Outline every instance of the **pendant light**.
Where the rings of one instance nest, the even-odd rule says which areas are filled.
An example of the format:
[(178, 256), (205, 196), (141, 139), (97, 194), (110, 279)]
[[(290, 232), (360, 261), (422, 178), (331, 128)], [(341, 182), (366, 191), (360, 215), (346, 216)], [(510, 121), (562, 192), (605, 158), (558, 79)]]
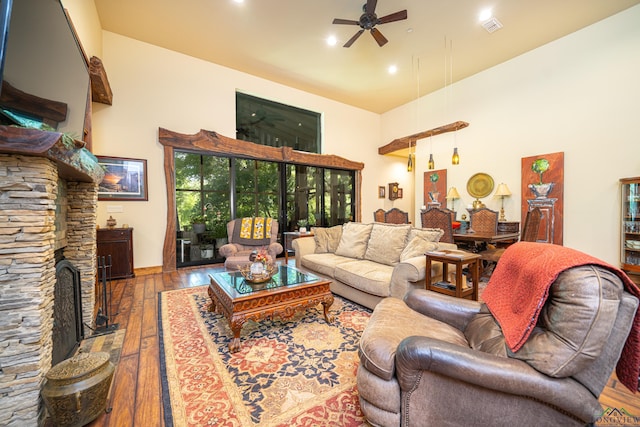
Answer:
[(457, 147), (454, 147), (454, 151), (452, 157), (452, 164), (454, 165), (458, 165), (460, 160), (459, 157), (458, 151)]
[[(450, 48), (449, 71), (449, 92), (450, 104), (453, 104), (452, 92), (453, 76), (452, 78), (453, 62), (453, 55), (452, 40), (450, 40)], [(457, 146), (457, 128), (454, 132), (454, 147), (452, 157), (452, 165), (459, 165), (460, 159)], [(446, 40), (445, 42), (445, 49), (446, 47)]]
[(411, 141), (409, 143), (409, 151), (407, 167), (407, 172), (412, 172), (413, 170), (413, 156), (412, 152)]
[(433, 157), (432, 148), (432, 136), (430, 136), (430, 154), (428, 164), (428, 169), (431, 170), (435, 169), (435, 165)]

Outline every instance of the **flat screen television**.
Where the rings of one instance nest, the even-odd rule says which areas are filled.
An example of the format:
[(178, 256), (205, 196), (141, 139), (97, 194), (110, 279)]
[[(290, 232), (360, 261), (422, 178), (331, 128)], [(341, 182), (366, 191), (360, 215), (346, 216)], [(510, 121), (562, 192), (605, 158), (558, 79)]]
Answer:
[[(0, 0), (0, 70), (0, 85), (4, 82), (21, 91), (38, 97), (67, 104), (67, 118), (57, 124), (56, 131), (68, 133), (78, 140), (84, 139), (84, 126), (90, 83), (89, 70), (86, 58), (80, 46), (60, 0)], [(37, 121), (39, 117), (31, 117), (23, 111), (6, 111), (12, 109), (0, 102), (0, 113), (6, 112), (2, 117), (2, 124), (8, 124), (7, 120), (16, 120), (11, 115), (24, 116)]]

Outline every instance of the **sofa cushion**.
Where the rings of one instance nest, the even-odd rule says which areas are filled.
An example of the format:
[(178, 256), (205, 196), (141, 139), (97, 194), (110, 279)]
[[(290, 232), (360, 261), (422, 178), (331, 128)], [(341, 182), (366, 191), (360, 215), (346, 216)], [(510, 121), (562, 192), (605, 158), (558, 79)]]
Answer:
[(353, 222), (344, 223), (340, 242), (336, 250), (336, 255), (359, 259), (363, 259), (366, 251), (367, 245), (373, 224), (365, 224)]
[(319, 254), (313, 253), (304, 256), (301, 260), (301, 265), (307, 269), (328, 277), (334, 278), (335, 267), (340, 264), (345, 262), (352, 261), (352, 258), (343, 257), (330, 253)]
[(438, 242), (444, 234), (443, 230), (439, 228), (412, 228), (409, 233), (408, 240), (409, 241), (413, 240), (416, 236), (421, 236), (425, 240), (433, 242)]
[(425, 252), (429, 251), (438, 250), (438, 244), (439, 243), (427, 240), (421, 235), (415, 235), (407, 244), (403, 250), (400, 255), (400, 262), (404, 262), (405, 260), (419, 256), (424, 256)]
[(400, 260), (400, 256), (406, 244), (406, 239), (411, 227), (410, 225), (403, 225), (383, 224), (375, 223), (372, 227), (364, 258), (379, 263), (389, 265), (396, 265)]
[(335, 266), (334, 278), (354, 288), (372, 295), (383, 297), (388, 297), (390, 292), (390, 283), (394, 267), (385, 265), (367, 260), (352, 260), (346, 262), (340, 263)]
[(402, 340), (410, 336), (426, 336), (465, 347), (469, 347), (461, 331), (445, 323), (423, 315), (411, 309), (401, 299), (390, 297), (382, 300), (375, 308), (361, 337), (359, 347), (360, 360), (366, 369), (385, 380), (390, 380), (394, 377), (396, 349)]
[(601, 267), (589, 265), (569, 269), (560, 274), (550, 288), (548, 298), (540, 313), (536, 327), (522, 347), (515, 353), (510, 352), (509, 356), (525, 361), (538, 370), (552, 377), (566, 377), (584, 369), (599, 356), (603, 348), (608, 342), (608, 338), (616, 319), (623, 286), (621, 281), (613, 272)]
[(315, 248), (315, 253), (335, 253), (341, 238), (343, 225), (338, 225), (336, 226), (327, 228), (319, 227), (312, 227), (311, 231), (314, 235), (316, 245)]

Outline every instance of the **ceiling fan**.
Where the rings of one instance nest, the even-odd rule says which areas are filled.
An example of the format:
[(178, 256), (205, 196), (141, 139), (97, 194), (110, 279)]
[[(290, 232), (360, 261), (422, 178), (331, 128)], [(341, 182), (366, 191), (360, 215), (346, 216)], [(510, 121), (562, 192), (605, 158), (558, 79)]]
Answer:
[(360, 36), (365, 30), (369, 30), (371, 34), (381, 48), (385, 43), (389, 42), (375, 26), (381, 24), (407, 19), (407, 10), (404, 10), (393, 13), (380, 18), (379, 19), (375, 13), (375, 9), (377, 4), (377, 0), (367, 0), (367, 3), (363, 7), (363, 13), (358, 21), (337, 18), (333, 20), (333, 24), (359, 25), (362, 28), (342, 46), (346, 48), (350, 47)]

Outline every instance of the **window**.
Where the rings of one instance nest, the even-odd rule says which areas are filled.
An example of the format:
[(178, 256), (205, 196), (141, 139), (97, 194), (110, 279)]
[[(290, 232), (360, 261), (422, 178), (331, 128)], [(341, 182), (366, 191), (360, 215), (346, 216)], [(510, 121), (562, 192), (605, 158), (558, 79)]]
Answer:
[(316, 153), (321, 153), (321, 115), (314, 112), (259, 98), (236, 91), (236, 138), (267, 146), (280, 147), (285, 146), (300, 151)]
[[(353, 204), (355, 172), (307, 165), (295, 164), (174, 151), (175, 175), (175, 194), (177, 217), (177, 267), (220, 262), (224, 259), (219, 254), (220, 247), (226, 243), (226, 223), (233, 218), (256, 216), (272, 217), (278, 220), (280, 233), (295, 230), (302, 226), (324, 226), (337, 225), (353, 219), (355, 208)], [(204, 222), (204, 228), (195, 224)]]

